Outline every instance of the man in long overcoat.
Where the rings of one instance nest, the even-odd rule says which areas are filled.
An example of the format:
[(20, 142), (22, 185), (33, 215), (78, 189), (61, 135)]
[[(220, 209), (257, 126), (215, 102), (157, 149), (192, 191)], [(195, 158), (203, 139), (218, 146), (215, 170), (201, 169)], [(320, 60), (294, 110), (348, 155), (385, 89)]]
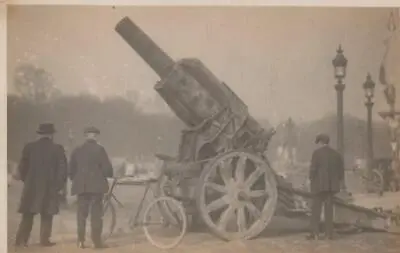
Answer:
[(308, 237), (308, 239), (318, 239), (319, 233), (319, 229), (322, 207), (324, 204), (325, 230), (325, 236), (329, 239), (333, 239), (333, 196), (340, 191), (340, 187), (344, 179), (344, 166), (342, 157), (339, 153), (329, 146), (330, 137), (325, 134), (321, 134), (316, 137), (315, 143), (320, 146), (313, 152), (311, 161), (310, 176), (309, 174), (311, 192), (313, 195), (313, 199), (311, 219), (311, 233)]
[(53, 142), (53, 135), (55, 131), (53, 124), (46, 123), (40, 125), (37, 132), (41, 137), (37, 140), (27, 144), (23, 149), (21, 160), (18, 167), (19, 178), (23, 181), (24, 185), (20, 202), (19, 211), (22, 215), (22, 219), (16, 237), (16, 246), (26, 246), (29, 239), (33, 224), (34, 215), (40, 213), (41, 217), (40, 238), (40, 242), (42, 246), (53, 246), (54, 244), (49, 240), (51, 236), (53, 216), (59, 213), (59, 194), (66, 183), (67, 177), (67, 162), (63, 146)]
[(86, 222), (90, 209), (91, 223), (91, 231), (92, 239), (95, 248), (103, 248), (107, 247), (101, 240), (102, 229), (103, 203), (103, 197), (109, 188), (107, 178), (113, 177), (113, 169), (106, 151), (97, 141), (97, 136), (101, 133), (96, 127), (89, 127), (84, 130), (86, 138), (85, 143), (75, 149), (71, 154), (69, 176), (72, 182), (71, 191), (71, 195), (77, 195), (78, 201), (77, 223), (78, 227), (78, 247), (84, 248), (86, 226)]

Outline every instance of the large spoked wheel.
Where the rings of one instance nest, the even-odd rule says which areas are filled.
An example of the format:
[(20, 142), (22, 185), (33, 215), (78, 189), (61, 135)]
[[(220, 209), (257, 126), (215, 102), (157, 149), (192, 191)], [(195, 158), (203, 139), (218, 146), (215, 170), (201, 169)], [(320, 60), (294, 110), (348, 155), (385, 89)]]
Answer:
[(116, 211), (115, 207), (111, 201), (112, 200), (105, 200), (103, 203), (103, 224), (106, 224), (106, 227), (105, 225), (106, 230), (103, 230), (102, 237), (103, 241), (105, 241), (111, 237), (112, 236), (115, 229), (116, 223)]
[(274, 214), (277, 203), (278, 196), (276, 179), (272, 170), (264, 160), (254, 154), (244, 151), (233, 151), (224, 154), (218, 157), (204, 168), (199, 183), (197, 193), (198, 193), (197, 200), (198, 208), (204, 221), (211, 230), (218, 236), (226, 240), (241, 239), (250, 239), (257, 236), (263, 231), (270, 221)]
[(270, 221), (274, 214), (277, 203), (278, 195), (275, 176), (272, 170), (264, 160), (254, 154), (244, 151), (234, 151), (223, 154), (206, 166), (201, 176), (197, 191), (198, 195), (197, 200), (200, 213), (204, 221), (211, 230), (218, 236), (226, 240), (241, 239), (250, 239), (258, 235), (263, 231)]
[[(151, 202), (146, 209), (144, 213), (143, 226), (144, 233), (148, 241), (153, 245), (161, 249), (170, 249), (175, 247), (181, 242), (185, 235), (187, 230), (187, 217), (184, 208), (180, 202), (170, 197), (160, 197)], [(171, 209), (171, 214), (174, 218), (175, 223), (165, 220), (160, 212), (160, 206), (167, 206)], [(152, 226), (160, 226), (154, 228)]]

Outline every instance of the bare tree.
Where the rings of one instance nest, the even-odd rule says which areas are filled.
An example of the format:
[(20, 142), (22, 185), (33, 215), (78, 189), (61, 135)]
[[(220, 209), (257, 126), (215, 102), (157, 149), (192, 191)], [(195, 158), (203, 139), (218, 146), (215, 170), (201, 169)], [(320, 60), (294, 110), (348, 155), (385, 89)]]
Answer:
[(52, 75), (48, 72), (42, 68), (37, 67), (31, 64), (25, 63), (18, 66), (15, 71), (14, 80), (14, 84), (16, 88), (20, 95), (29, 100), (36, 103), (47, 102), (53, 98), (60, 95), (60, 91), (56, 87), (54, 83), (54, 79)]

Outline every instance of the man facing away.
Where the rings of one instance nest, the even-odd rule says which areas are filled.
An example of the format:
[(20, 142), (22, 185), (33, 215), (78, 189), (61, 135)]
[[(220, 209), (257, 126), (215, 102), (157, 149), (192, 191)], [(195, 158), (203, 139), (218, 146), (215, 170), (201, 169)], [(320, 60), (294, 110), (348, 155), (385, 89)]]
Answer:
[(59, 213), (59, 195), (65, 184), (67, 179), (67, 161), (65, 155), (64, 149), (61, 145), (53, 143), (53, 136), (55, 132), (54, 125), (49, 123), (39, 125), (37, 132), (41, 137), (37, 140), (27, 144), (23, 149), (21, 160), (18, 167), (19, 178), (24, 184), (19, 208), (19, 212), (22, 213), (22, 219), (16, 237), (16, 246), (22, 246), (26, 247), (32, 230), (34, 215), (40, 213), (41, 218), (40, 237), (40, 242), (42, 246), (53, 246), (55, 243), (50, 242), (52, 227), (53, 216)]
[(109, 187), (107, 179), (113, 176), (113, 169), (105, 148), (97, 143), (97, 138), (101, 131), (94, 127), (87, 127), (84, 132), (86, 139), (85, 143), (75, 149), (71, 154), (69, 176), (72, 182), (71, 191), (71, 195), (77, 195), (78, 203), (77, 219), (78, 231), (78, 247), (84, 248), (86, 228), (86, 222), (90, 209), (91, 223), (91, 234), (93, 243), (95, 248), (104, 248), (108, 247), (102, 241), (101, 237), (102, 233), (103, 201), (104, 194), (107, 193)]
[(321, 134), (316, 137), (315, 143), (320, 146), (313, 152), (312, 156), (309, 180), (310, 178), (310, 188), (313, 198), (311, 220), (311, 233), (307, 238), (311, 240), (318, 239), (319, 235), (319, 229), (322, 207), (324, 204), (325, 230), (325, 236), (329, 239), (333, 239), (333, 196), (340, 191), (340, 186), (344, 179), (344, 167), (343, 160), (340, 154), (329, 146), (330, 137), (325, 134)]

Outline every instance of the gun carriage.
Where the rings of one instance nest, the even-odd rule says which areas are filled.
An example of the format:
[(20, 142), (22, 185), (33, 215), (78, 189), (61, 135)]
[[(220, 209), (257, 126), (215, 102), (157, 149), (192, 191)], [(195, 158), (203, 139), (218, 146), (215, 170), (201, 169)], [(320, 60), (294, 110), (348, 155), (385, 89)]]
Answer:
[[(154, 88), (165, 101), (171, 109), (187, 126), (182, 132), (178, 154), (176, 157), (156, 155), (164, 161), (163, 176), (159, 185), (159, 194), (179, 196), (189, 213), (193, 215), (200, 215), (207, 226), (215, 233), (224, 239), (241, 238), (251, 238), (257, 236), (268, 224), (275, 212), (278, 201), (278, 189), (279, 179), (270, 166), (265, 153), (269, 142), (274, 133), (274, 129), (264, 130), (259, 124), (248, 112), (247, 106), (226, 84), (222, 82), (197, 59), (187, 58), (175, 62), (160, 48), (136, 25), (129, 18), (125, 17), (116, 25), (116, 30), (122, 37), (161, 78)], [(167, 217), (167, 208), (163, 208)], [(286, 202), (294, 202), (287, 198)]]
[[(271, 167), (266, 154), (269, 142), (276, 131), (273, 129), (265, 130), (249, 113), (246, 105), (225, 83), (221, 81), (198, 59), (188, 58), (175, 61), (158, 46), (155, 42), (126, 16), (116, 25), (115, 30), (125, 41), (160, 77), (154, 88), (180, 120), (187, 126), (182, 132), (177, 156), (173, 157), (159, 154), (155, 156), (163, 161), (163, 173), (158, 181), (157, 194), (161, 196), (172, 196), (182, 202), (188, 214), (200, 218), (212, 232), (223, 239), (249, 239), (257, 236), (266, 228), (274, 215), (283, 215), (288, 216), (301, 208), (303, 214), (309, 213), (308, 202), (310, 193), (293, 189), (290, 184), (276, 173)], [(355, 222), (354, 217), (358, 215), (361, 219), (356, 219), (357, 224), (369, 224), (372, 219), (386, 219), (386, 217), (371, 210), (350, 205), (336, 199), (335, 204), (340, 211), (345, 214), (340, 220), (350, 223)], [(174, 219), (166, 205), (160, 207), (165, 219)]]

